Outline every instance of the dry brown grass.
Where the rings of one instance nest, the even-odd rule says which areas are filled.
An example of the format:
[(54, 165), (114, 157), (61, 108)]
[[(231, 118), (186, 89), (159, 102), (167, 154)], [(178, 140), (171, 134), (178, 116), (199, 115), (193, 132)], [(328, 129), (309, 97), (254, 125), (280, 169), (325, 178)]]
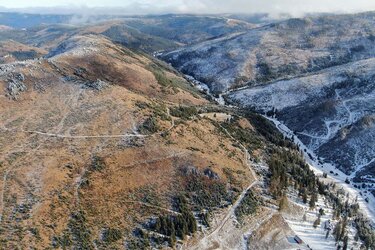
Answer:
[[(54, 236), (60, 236), (66, 229), (72, 213), (81, 210), (86, 211), (87, 225), (92, 232), (93, 240), (97, 238), (101, 229), (110, 226), (130, 231), (136, 226), (152, 216), (168, 213), (165, 209), (171, 208), (171, 198), (183, 189), (182, 183), (176, 182), (176, 172), (181, 166), (192, 164), (199, 169), (210, 167), (226, 182), (223, 169), (227, 167), (241, 171), (238, 177), (241, 187), (245, 186), (251, 176), (243, 161), (243, 154), (228, 138), (221, 135), (209, 119), (196, 119), (177, 124), (165, 137), (158, 135), (143, 139), (144, 143), (139, 147), (132, 147), (126, 144), (122, 138), (71, 139), (51, 137), (25, 132), (30, 130), (67, 135), (107, 135), (133, 133), (134, 126), (140, 126), (144, 120), (155, 112), (152, 107), (157, 102), (170, 107), (182, 103), (200, 105), (208, 102), (181, 89), (175, 94), (162, 91), (153, 74), (143, 66), (152, 63), (149, 59), (139, 56), (139, 60), (128, 58), (109, 48), (106, 52), (88, 58), (60, 57), (53, 64), (46, 61), (24, 66), (16, 66), (15, 71), (24, 73), (28, 90), (20, 95), (17, 101), (5, 98), (6, 76), (0, 78), (1, 95), (0, 100), (0, 193), (3, 219), (0, 224), (8, 230), (0, 234), (0, 238), (6, 248), (23, 247), (34, 247), (38, 249), (50, 246)], [(86, 68), (85, 80), (104, 79), (112, 86), (99, 91), (84, 88), (78, 83), (62, 81), (62, 76), (73, 76), (74, 69), (79, 67)], [(104, 170), (86, 173), (95, 155), (102, 157), (107, 165)], [(163, 121), (157, 116), (162, 131), (170, 126), (172, 121)], [(146, 199), (148, 194), (153, 200), (148, 206), (138, 202)], [(89, 178), (89, 186), (79, 185), (79, 180)], [(137, 103), (148, 103), (152, 105), (141, 109)], [(124, 56), (124, 60), (114, 59), (113, 55), (120, 57)], [(18, 209), (27, 205), (26, 213)], [(34, 235), (32, 229), (37, 229), (38, 235)], [(177, 157), (172, 157), (171, 153), (176, 153)], [(228, 152), (234, 152), (229, 158)]]

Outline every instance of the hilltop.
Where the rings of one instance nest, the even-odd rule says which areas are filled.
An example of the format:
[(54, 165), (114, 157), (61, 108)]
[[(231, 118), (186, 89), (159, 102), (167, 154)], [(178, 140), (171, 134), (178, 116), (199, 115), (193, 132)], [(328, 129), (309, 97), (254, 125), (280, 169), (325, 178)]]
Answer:
[[(167, 65), (141, 52), (134, 51), (115, 44), (101, 35), (75, 35), (50, 50), (45, 57), (0, 65), (1, 113), (0, 135), (1, 191), (1, 226), (5, 229), (1, 234), (2, 245), (8, 248), (21, 247), (63, 247), (104, 248), (126, 244), (130, 248), (145, 243), (139, 232), (147, 233), (147, 244), (168, 244), (168, 234), (155, 233), (151, 227), (158, 216), (175, 216), (181, 213), (177, 199), (182, 195), (189, 198), (185, 216), (192, 216), (192, 212), (197, 213), (195, 220), (212, 220), (206, 211), (224, 211), (246, 187), (254, 182), (255, 175), (245, 159), (243, 149), (222, 131), (220, 124), (229, 121), (204, 114), (222, 110), (208, 101), (179, 74)], [(248, 132), (254, 136), (254, 149), (260, 150), (257, 154), (261, 157), (261, 147), (270, 144), (252, 124), (257, 119), (246, 121)], [(202, 193), (195, 193), (198, 185), (203, 185)]]

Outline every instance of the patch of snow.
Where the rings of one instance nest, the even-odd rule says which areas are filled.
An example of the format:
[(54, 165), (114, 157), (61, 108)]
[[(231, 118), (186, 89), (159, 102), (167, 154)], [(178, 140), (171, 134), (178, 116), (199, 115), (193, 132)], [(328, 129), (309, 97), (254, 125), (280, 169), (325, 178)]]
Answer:
[[(337, 222), (332, 219), (333, 214), (333, 210), (321, 196), (319, 196), (315, 209), (311, 210), (310, 209), (308, 204), (305, 204), (298, 198), (296, 192), (289, 198), (296, 204), (304, 209), (306, 217), (306, 221), (299, 219), (288, 217), (286, 220), (290, 227), (310, 248), (315, 249), (336, 250), (337, 248), (336, 242), (332, 234), (334, 226)], [(356, 229), (352, 225), (351, 223), (348, 223), (347, 230), (348, 228), (348, 235), (349, 239), (348, 244), (348, 249), (360, 249), (360, 244), (353, 239), (356, 233)], [(318, 218), (319, 210), (320, 208), (324, 209), (324, 215), (321, 216), (320, 221), (320, 225), (315, 228), (313, 226), (314, 221)], [(326, 238), (327, 230), (324, 228), (328, 225), (331, 225), (331, 230), (330, 230), (328, 238)]]
[[(293, 139), (295, 144), (299, 146), (299, 147), (303, 153), (305, 159), (310, 167), (314, 172), (317, 176), (321, 176), (325, 173), (327, 173), (329, 179), (334, 182), (337, 186), (341, 186), (348, 194), (349, 192), (350, 199), (354, 200), (357, 199), (361, 210), (372, 222), (375, 226), (375, 198), (371, 195), (365, 196), (360, 190), (355, 188), (352, 184), (345, 183), (345, 180), (350, 177), (336, 168), (336, 167), (331, 164), (324, 163), (324, 164), (319, 163), (319, 158), (307, 147), (303, 144), (300, 140), (290, 129), (275, 118), (268, 117), (264, 116), (269, 120), (272, 121), (283, 135), (288, 138)], [(364, 201), (367, 197), (368, 202)]]

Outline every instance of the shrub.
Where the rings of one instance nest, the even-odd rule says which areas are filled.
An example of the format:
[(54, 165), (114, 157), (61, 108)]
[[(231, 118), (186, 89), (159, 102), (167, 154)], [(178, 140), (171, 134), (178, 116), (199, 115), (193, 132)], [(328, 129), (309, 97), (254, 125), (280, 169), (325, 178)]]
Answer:
[(139, 129), (140, 133), (145, 134), (150, 134), (155, 133), (159, 131), (159, 126), (156, 118), (152, 117), (148, 117), (140, 127)]
[(106, 166), (104, 161), (103, 158), (102, 158), (98, 156), (94, 156), (92, 160), (91, 166), (90, 167), (90, 171), (102, 171)]
[(93, 245), (91, 241), (91, 231), (88, 229), (86, 224), (87, 222), (85, 215), (83, 211), (79, 211), (72, 214), (70, 219), (68, 223), (68, 227), (72, 237), (74, 245), (79, 249), (85, 249), (89, 250), (94, 249)]
[(107, 243), (112, 243), (117, 241), (121, 239), (122, 238), (122, 234), (120, 230), (118, 229), (110, 228), (106, 228), (108, 229), (105, 229), (102, 235), (102, 240)]
[(178, 106), (180, 107), (175, 107), (171, 108), (170, 112), (172, 116), (182, 118), (187, 120), (188, 119), (198, 114), (198, 111), (196, 107), (192, 106)]
[(241, 221), (244, 216), (253, 214), (256, 212), (258, 205), (258, 201), (257, 199), (251, 190), (248, 190), (238, 207), (235, 210), (235, 214), (239, 221), (240, 220)]

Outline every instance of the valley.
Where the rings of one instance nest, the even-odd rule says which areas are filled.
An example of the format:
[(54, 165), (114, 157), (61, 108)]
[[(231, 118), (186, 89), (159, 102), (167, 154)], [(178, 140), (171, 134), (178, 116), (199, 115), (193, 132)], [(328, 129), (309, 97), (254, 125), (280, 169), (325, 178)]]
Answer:
[[(361, 192), (365, 199), (372, 199), (375, 185), (373, 167), (374, 156), (373, 137), (373, 118), (375, 110), (373, 106), (373, 50), (374, 46), (372, 36), (374, 31), (366, 25), (373, 21), (373, 12), (350, 15), (342, 15), (293, 19), (252, 29), (247, 32), (235, 33), (219, 38), (165, 53), (159, 56), (181, 71), (208, 85), (210, 92), (224, 97), (231, 106), (238, 106), (275, 117), (293, 131), (294, 135), (316, 155), (320, 165), (329, 164), (343, 172), (351, 183)], [(347, 23), (345, 36), (341, 29)], [(354, 49), (358, 45), (362, 50)], [(358, 36), (358, 31), (365, 31)], [(311, 43), (306, 45), (306, 38)]]
[[(271, 113), (274, 117), (264, 116), (267, 120), (271, 121), (280, 132), (287, 138), (294, 142), (302, 152), (303, 157), (319, 180), (326, 184), (334, 185), (336, 189), (345, 194), (349, 200), (359, 205), (359, 208), (362, 214), (371, 221), (372, 228), (375, 223), (375, 200), (372, 194), (365, 195), (359, 190), (351, 184), (344, 182), (350, 177), (331, 164), (323, 164), (312, 150), (301, 141), (296, 134), (281, 122), (276, 119), (275, 113)], [(296, 219), (295, 215), (290, 214), (290, 212), (283, 211), (281, 221), (286, 224), (284, 226), (289, 234), (284, 235), (285, 239), (278, 239), (281, 241), (288, 239), (287, 243), (275, 242), (285, 249), (293, 249), (294, 238), (290, 236), (295, 234), (302, 238), (306, 245), (301, 249), (336, 249), (336, 243), (334, 239), (325, 237), (326, 230), (322, 227), (320, 232), (315, 233), (311, 232), (311, 225), (315, 219), (313, 219), (318, 211), (313, 211), (301, 201), (298, 193), (290, 192), (289, 201), (294, 207), (305, 211), (304, 218), (308, 212), (310, 218), (307, 222), (305, 218)], [(198, 245), (195, 245), (186, 249), (210, 249), (213, 248), (233, 249), (248, 249), (249, 240), (245, 233), (249, 231), (253, 238), (255, 232), (270, 221), (276, 219), (279, 209), (275, 209), (274, 205), (268, 208), (268, 214), (266, 218), (259, 215), (260, 221), (247, 222), (246, 226), (240, 228), (244, 231), (238, 232), (233, 228), (229, 226), (220, 236), (216, 236), (227, 222), (231, 211), (239, 204), (235, 203), (232, 208), (218, 226), (217, 229), (206, 235), (199, 241), (198, 248), (193, 248)], [(333, 209), (324, 197), (319, 202), (318, 208), (325, 210), (329, 214), (325, 214), (323, 225), (329, 221), (333, 215)], [(230, 95), (235, 95), (235, 98), (231, 97), (230, 100), (236, 99), (250, 101), (252, 100), (247, 91), (254, 89), (241, 87), (238, 91), (242, 96), (238, 97), (236, 89), (229, 91)], [(356, 228), (349, 228), (351, 240), (350, 247), (353, 249), (360, 249), (360, 245), (355, 242)], [(270, 109), (260, 109), (259, 111), (266, 113), (275, 107), (281, 107), (281, 104), (271, 101)], [(288, 98), (295, 101), (298, 97), (290, 98), (287, 93), (283, 93), (279, 91), (272, 90), (270, 93), (280, 93), (281, 98)], [(233, 235), (241, 234), (245, 241), (244, 245), (230, 245), (241, 241)], [(231, 105), (227, 105), (216, 98), (212, 96), (219, 104), (229, 108), (239, 104), (231, 101)], [(262, 103), (260, 94), (255, 94), (254, 106)], [(232, 214), (232, 216), (234, 226), (239, 223)], [(194, 83), (203, 85), (203, 89), (205, 89), (204, 84), (194, 79)], [(250, 166), (258, 165), (254, 162), (251, 162)], [(286, 86), (293, 88), (292, 83)], [(263, 163), (263, 167), (267, 167), (267, 163)], [(262, 245), (262, 247), (270, 247), (270, 245)], [(246, 147), (242, 146), (247, 153)], [(228, 234), (231, 239), (227, 240)], [(288, 101), (284, 103), (290, 104)]]

